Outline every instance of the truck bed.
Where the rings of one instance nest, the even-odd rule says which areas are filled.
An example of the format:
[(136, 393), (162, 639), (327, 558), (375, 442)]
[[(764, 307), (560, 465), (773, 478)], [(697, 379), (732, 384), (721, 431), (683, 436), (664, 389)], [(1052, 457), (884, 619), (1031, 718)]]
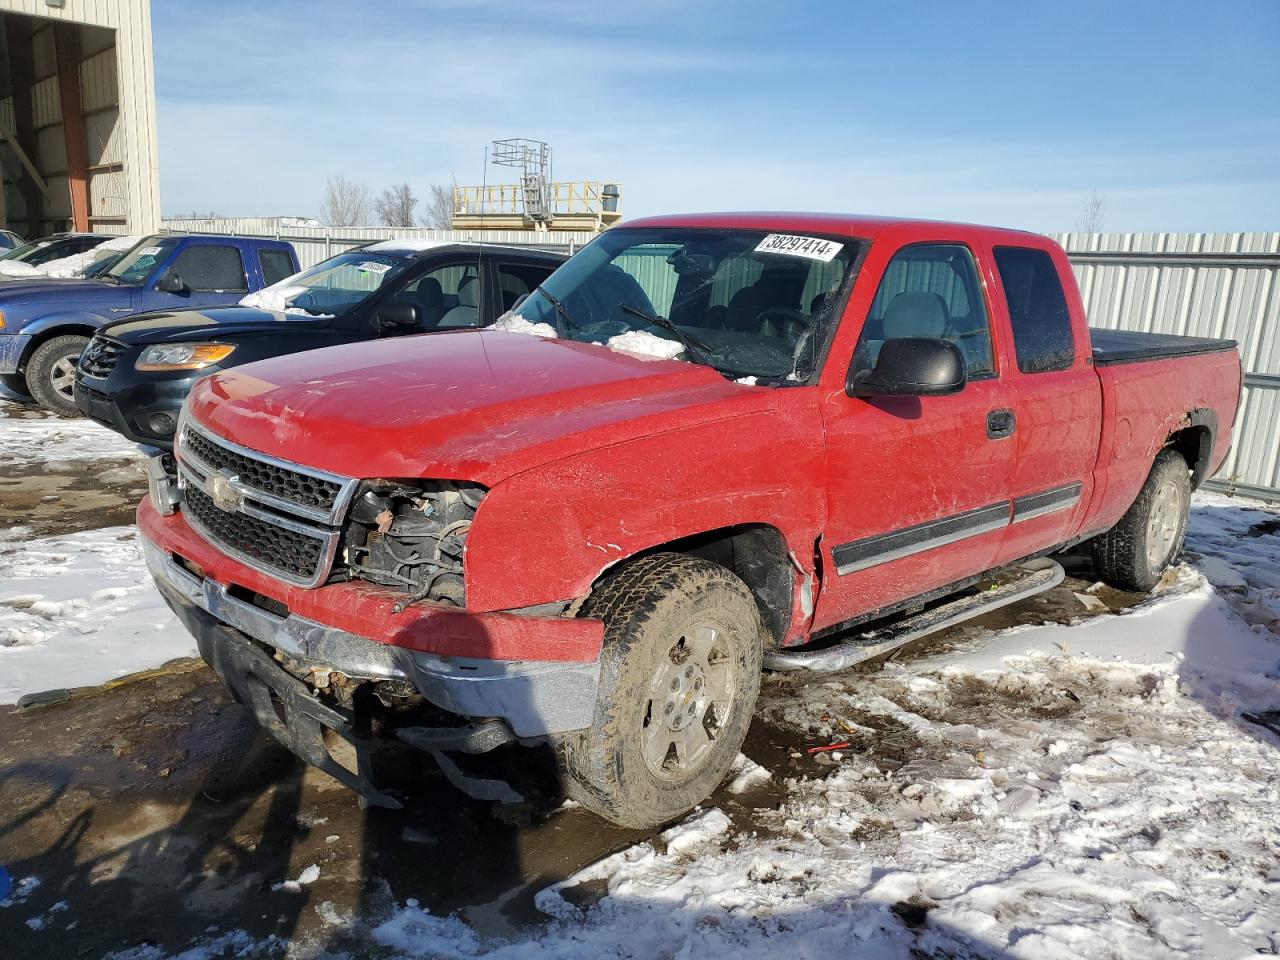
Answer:
[(1233, 340), (1206, 338), (1167, 334), (1090, 328), (1090, 334), (1095, 365), (1114, 365), (1235, 350), (1238, 343)]

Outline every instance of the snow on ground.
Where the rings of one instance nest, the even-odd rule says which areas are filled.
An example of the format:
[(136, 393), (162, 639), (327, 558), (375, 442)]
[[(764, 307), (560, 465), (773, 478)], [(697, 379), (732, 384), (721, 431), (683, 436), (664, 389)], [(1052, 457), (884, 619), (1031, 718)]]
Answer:
[(143, 449), (108, 428), (88, 419), (62, 419), (10, 399), (8, 393), (0, 392), (0, 468), (13, 465), (42, 463), (51, 464), (73, 460), (134, 458), (143, 455)]
[[(432, 916), (413, 899), (388, 912), (353, 919), (315, 908), (332, 926), (364, 942), (369, 956), (535, 958), (915, 958), (1237, 958), (1280, 950), (1280, 738), (1245, 716), (1280, 708), (1280, 636), (1276, 635), (1280, 572), (1280, 515), (1244, 501), (1198, 495), (1184, 564), (1151, 600), (1130, 613), (992, 634), (973, 629), (949, 651), (872, 670), (766, 678), (760, 711), (772, 722), (795, 731), (797, 745), (848, 741), (849, 748), (814, 756), (813, 775), (787, 779), (783, 804), (756, 810), (749, 828), (738, 828), (716, 807), (700, 809), (672, 828), (597, 862), (536, 895), (548, 924), (510, 941), (485, 938), (458, 916)], [(318, 944), (263, 942), (264, 955), (323, 956)], [(734, 779), (764, 779), (748, 759), (739, 758)], [(590, 907), (574, 891), (608, 891)], [(195, 948), (216, 946), (213, 932)]]
[(141, 543), (134, 527), (115, 527), (22, 541), (22, 528), (9, 531), (0, 542), (0, 704), (14, 703), (21, 695), (52, 689), (94, 685), (180, 657), (196, 655), (195, 642), (177, 622), (157, 592), (143, 562)]

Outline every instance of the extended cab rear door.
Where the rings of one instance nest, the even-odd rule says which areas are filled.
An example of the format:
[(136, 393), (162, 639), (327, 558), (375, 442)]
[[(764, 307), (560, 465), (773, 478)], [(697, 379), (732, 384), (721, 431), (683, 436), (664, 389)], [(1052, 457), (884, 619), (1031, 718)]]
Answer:
[[(980, 573), (993, 565), (1007, 528), (1016, 441), (1001, 428), (1013, 402), (1013, 392), (1001, 369), (999, 343), (993, 334), (991, 300), (972, 245), (961, 236), (954, 240), (897, 245), (882, 239), (869, 250), (840, 328), (857, 330), (856, 343), (847, 335), (837, 336), (823, 370), (821, 400), (827, 451), (827, 524), (820, 547), (823, 578), (813, 624), (816, 631)], [(849, 367), (871, 368), (885, 340), (902, 337), (934, 337), (954, 341), (965, 357), (970, 377), (961, 392), (946, 396), (865, 398), (847, 396), (844, 386)]]
[(993, 246), (989, 251), (999, 294), (993, 298), (1000, 325), (1007, 331), (1011, 363), (1006, 374), (1015, 422), (1013, 435), (1017, 451), (1011, 483), (1012, 518), (997, 558), (1002, 563), (1017, 560), (1066, 541), (1075, 531), (1090, 496), (1101, 422), (1101, 390), (1093, 365), (1085, 318), (1070, 265), (1059, 247), (1029, 236), (1025, 244)]

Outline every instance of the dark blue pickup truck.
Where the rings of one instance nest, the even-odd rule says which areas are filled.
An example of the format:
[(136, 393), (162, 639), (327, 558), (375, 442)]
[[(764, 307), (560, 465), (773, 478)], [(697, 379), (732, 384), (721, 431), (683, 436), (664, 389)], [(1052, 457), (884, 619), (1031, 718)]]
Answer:
[(251, 291), (257, 291), (297, 272), (299, 267), (292, 245), (282, 241), (219, 236), (167, 234), (146, 238), (105, 271), (90, 279), (70, 280), (11, 281), (0, 285), (0, 383), (14, 392), (29, 394), (45, 408), (64, 416), (77, 415), (73, 392), (76, 362), (95, 330), (109, 322), (139, 313), (234, 304)]

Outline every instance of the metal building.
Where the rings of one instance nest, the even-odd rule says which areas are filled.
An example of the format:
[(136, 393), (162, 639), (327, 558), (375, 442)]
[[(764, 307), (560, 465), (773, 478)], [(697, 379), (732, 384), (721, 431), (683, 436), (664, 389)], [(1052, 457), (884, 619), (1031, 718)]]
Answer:
[(159, 227), (158, 168), (150, 0), (0, 0), (0, 170), (4, 176), (0, 197), (0, 223), (30, 239), (62, 230), (132, 233), (151, 232)]

